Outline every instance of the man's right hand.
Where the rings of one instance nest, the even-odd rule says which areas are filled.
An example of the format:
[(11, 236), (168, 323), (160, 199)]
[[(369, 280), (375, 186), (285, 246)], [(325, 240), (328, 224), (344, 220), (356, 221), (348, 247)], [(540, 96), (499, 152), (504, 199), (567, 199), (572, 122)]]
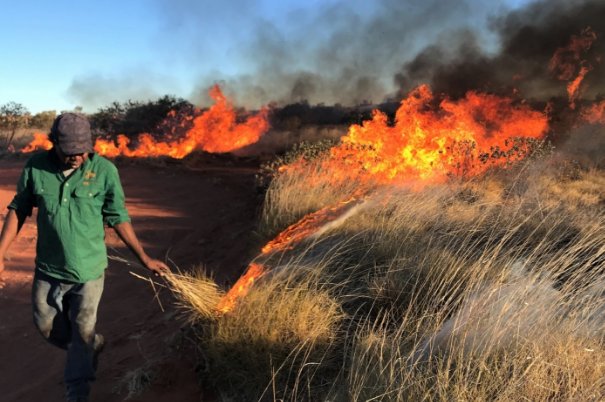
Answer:
[(15, 238), (23, 225), (26, 217), (22, 213), (19, 217), (14, 209), (9, 209), (0, 233), (0, 288), (5, 286), (5, 282), (2, 275), (5, 267), (4, 258), (7, 252), (9, 246)]
[(171, 272), (169, 267), (163, 262), (159, 260), (148, 258), (147, 259), (143, 261), (145, 267), (151, 271), (156, 275), (160, 276), (164, 276), (166, 274)]

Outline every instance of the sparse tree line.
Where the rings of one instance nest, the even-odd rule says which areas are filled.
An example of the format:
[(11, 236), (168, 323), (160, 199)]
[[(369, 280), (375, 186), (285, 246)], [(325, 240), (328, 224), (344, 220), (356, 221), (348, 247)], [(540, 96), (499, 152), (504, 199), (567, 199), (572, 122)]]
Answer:
[[(125, 102), (115, 101), (108, 105), (100, 108), (94, 113), (87, 114), (95, 137), (109, 138), (119, 134), (134, 138), (141, 133), (148, 133), (159, 139), (167, 139), (183, 135), (192, 125), (192, 119), (202, 112), (187, 100), (170, 95), (165, 95), (155, 100), (143, 101), (129, 100)], [(338, 104), (329, 106), (322, 104), (310, 105), (307, 100), (279, 107), (272, 106), (269, 118), (271, 127), (277, 130), (296, 130), (306, 126), (327, 126), (348, 125), (360, 122), (371, 117), (371, 110), (375, 107), (383, 111), (392, 118), (398, 104), (393, 102), (376, 105), (365, 104), (349, 107)], [(0, 150), (11, 149), (19, 132), (24, 130), (48, 132), (54, 119), (60, 112), (52, 110), (32, 114), (22, 103), (8, 102), (0, 106)], [(73, 111), (83, 113), (82, 108), (78, 106)]]
[[(109, 136), (117, 134), (124, 134), (128, 136), (133, 136), (143, 132), (166, 135), (169, 129), (167, 120), (177, 121), (182, 118), (185, 114), (190, 115), (195, 113), (195, 108), (190, 102), (170, 95), (166, 95), (156, 100), (144, 102), (130, 100), (124, 103), (114, 102), (108, 106), (99, 108), (97, 112), (88, 115), (95, 136)], [(58, 114), (56, 110), (43, 111), (33, 115), (23, 104), (11, 101), (0, 106), (0, 149), (11, 149), (20, 130), (35, 130), (45, 132), (49, 131), (54, 120)], [(82, 107), (76, 107), (73, 111), (82, 113)]]
[(16, 102), (8, 102), (0, 106), (0, 149), (9, 149), (19, 129), (33, 129), (46, 130), (50, 129), (52, 123), (56, 116), (56, 111), (53, 110), (40, 112), (32, 115), (24, 105)]

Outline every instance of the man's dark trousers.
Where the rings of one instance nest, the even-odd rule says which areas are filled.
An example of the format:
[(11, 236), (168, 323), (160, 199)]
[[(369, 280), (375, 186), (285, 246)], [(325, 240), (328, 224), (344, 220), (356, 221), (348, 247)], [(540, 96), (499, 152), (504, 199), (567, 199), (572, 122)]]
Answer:
[(33, 285), (32, 298), (34, 323), (44, 338), (50, 343), (67, 351), (67, 361), (65, 369), (65, 380), (68, 400), (86, 399), (90, 392), (90, 383), (95, 380), (94, 353), (101, 346), (102, 338), (94, 333), (97, 316), (97, 311), (103, 290), (104, 280), (104, 275), (97, 279), (83, 283), (66, 282), (46, 275), (36, 270)]

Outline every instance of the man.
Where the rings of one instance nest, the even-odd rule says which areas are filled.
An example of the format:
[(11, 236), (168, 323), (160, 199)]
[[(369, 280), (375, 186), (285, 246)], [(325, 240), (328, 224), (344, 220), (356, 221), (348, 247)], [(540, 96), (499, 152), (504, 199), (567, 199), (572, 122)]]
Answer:
[(90, 124), (85, 117), (72, 113), (64, 113), (55, 119), (49, 137), (55, 147), (49, 151), (36, 154), (28, 160), (17, 186), (17, 193), (11, 203), (0, 237), (0, 273), (4, 268), (5, 253), (34, 207), (38, 208), (37, 224), (38, 235), (32, 296), (34, 323), (44, 338), (54, 345), (67, 351), (65, 380), (68, 401), (87, 401), (91, 383), (95, 378), (97, 357), (104, 345), (104, 338), (95, 332), (97, 310), (103, 289), (104, 271), (108, 265), (105, 241), (104, 223), (113, 228), (144, 266), (156, 274), (161, 275), (170, 269), (162, 262), (151, 258), (145, 252), (137, 239), (124, 204), (125, 199), (116, 167), (109, 161), (93, 152)]

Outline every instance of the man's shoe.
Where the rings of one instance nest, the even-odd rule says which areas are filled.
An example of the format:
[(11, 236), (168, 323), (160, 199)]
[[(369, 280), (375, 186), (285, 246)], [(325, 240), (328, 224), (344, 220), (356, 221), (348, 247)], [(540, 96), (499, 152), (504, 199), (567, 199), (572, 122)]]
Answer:
[(102, 334), (96, 334), (95, 337), (93, 348), (93, 368), (96, 373), (98, 367), (99, 355), (103, 352), (105, 345), (105, 340)]

